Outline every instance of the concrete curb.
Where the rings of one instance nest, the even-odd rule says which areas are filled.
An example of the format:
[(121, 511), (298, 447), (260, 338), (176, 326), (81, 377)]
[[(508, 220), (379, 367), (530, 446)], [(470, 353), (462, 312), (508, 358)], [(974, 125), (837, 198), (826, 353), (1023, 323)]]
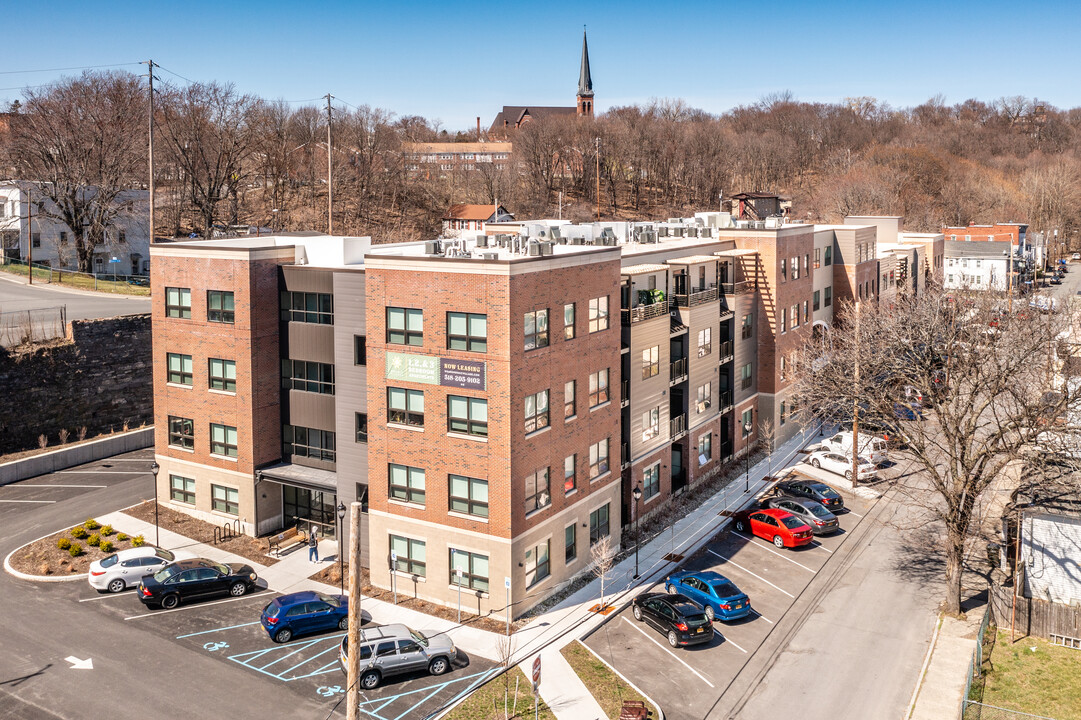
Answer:
[(912, 695), (906, 712), (904, 716), (905, 720), (911, 717), (913, 713), (926, 676), (927, 670), (933, 655), (938, 636), (942, 626), (943, 616), (940, 612), (936, 621), (935, 628), (918, 677), (917, 682)]
[(649, 702), (657, 712), (658, 716), (658, 720), (664, 720), (665, 716), (663, 710), (659, 704), (615, 668), (609, 664), (599, 655), (585, 644), (579, 639), (575, 639), (573, 642), (577, 643), (583, 647), (628, 685)]
[(130, 431), (116, 434), (88, 442), (5, 463), (0, 464), (0, 486), (77, 466), (123, 453), (152, 447), (154, 440), (154, 429), (152, 425)]
[(20, 551), (32, 544), (55, 534), (61, 531), (54, 531), (30, 541), (16, 548), (7, 554), (4, 560), (4, 570), (8, 573), (17, 578), (28, 581), (41, 582), (65, 582), (83, 579), (84, 580), (88, 578), (88, 573), (79, 574), (61, 577), (32, 575), (20, 572), (10, 565), (10, 561), (11, 557)]

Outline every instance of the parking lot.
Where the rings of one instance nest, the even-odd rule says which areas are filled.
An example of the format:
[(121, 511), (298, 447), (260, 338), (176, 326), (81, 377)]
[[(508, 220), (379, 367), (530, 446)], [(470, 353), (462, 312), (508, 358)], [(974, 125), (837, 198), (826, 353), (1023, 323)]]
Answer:
[[(812, 580), (842, 546), (873, 505), (874, 500), (843, 493), (847, 511), (839, 515), (841, 530), (829, 536), (817, 536), (812, 544), (796, 549), (778, 549), (767, 541), (734, 530), (730, 525), (684, 564), (682, 569), (699, 571), (712, 570), (726, 576), (750, 597), (753, 612), (742, 620), (714, 623), (716, 635), (710, 644), (674, 649), (669, 647), (665, 637), (648, 625), (635, 621), (628, 606), (584, 640), (586, 644), (660, 704), (669, 718), (701, 718), (707, 715), (722, 694)], [(829, 477), (801, 463), (799, 469), (807, 468), (817, 480)], [(648, 591), (664, 592), (663, 579)]]

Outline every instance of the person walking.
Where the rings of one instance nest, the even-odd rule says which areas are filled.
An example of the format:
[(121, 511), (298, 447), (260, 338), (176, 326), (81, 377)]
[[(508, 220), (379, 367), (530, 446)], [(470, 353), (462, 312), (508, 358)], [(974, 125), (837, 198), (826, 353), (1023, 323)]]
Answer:
[(309, 551), (309, 562), (319, 563), (318, 550), (318, 544), (317, 531), (313, 528), (309, 533), (308, 543)]

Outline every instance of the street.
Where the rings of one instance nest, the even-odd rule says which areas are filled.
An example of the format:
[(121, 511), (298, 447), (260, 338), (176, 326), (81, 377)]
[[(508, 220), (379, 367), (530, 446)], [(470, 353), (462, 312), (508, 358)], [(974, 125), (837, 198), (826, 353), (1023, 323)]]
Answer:
[(54, 284), (27, 284), (25, 278), (0, 271), (0, 313), (5, 313), (63, 306), (67, 306), (67, 320), (112, 317), (122, 315), (150, 312), (150, 297), (114, 295), (70, 289)]

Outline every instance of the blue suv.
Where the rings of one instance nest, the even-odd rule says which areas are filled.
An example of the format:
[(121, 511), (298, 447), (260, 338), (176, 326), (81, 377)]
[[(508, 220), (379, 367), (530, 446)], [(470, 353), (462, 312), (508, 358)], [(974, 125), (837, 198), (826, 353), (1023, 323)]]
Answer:
[(670, 593), (679, 593), (688, 597), (703, 607), (708, 618), (712, 621), (719, 618), (726, 621), (738, 619), (747, 616), (751, 611), (749, 598), (724, 576), (714, 571), (705, 571), (699, 572), (685, 571), (672, 574), (665, 580), (665, 589)]
[(263, 608), (260, 620), (261, 624), (275, 642), (286, 643), (296, 635), (333, 629), (348, 630), (348, 597), (341, 595), (333, 596), (311, 591), (302, 591), (277, 597)]

